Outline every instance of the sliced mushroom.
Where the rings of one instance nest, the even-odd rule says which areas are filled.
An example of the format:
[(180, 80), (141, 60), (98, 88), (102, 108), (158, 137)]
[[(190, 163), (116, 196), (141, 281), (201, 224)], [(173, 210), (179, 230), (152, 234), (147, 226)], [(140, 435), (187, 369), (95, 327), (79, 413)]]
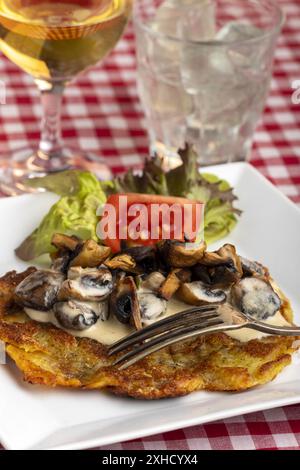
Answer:
[(122, 270), (129, 273), (136, 274), (144, 274), (155, 271), (157, 268), (157, 263), (155, 249), (151, 247), (136, 246), (131, 248), (126, 249), (123, 253), (117, 255), (110, 259), (105, 262), (105, 265), (111, 269), (117, 269)]
[(261, 264), (257, 262), (249, 260), (243, 257), (240, 257), (243, 273), (243, 277), (257, 276), (261, 277), (265, 277), (269, 275), (269, 273), (267, 269)]
[(73, 251), (77, 248), (80, 243), (80, 241), (77, 237), (64, 235), (64, 234), (63, 234), (58, 233), (54, 234), (51, 241), (52, 245), (56, 247), (59, 250), (66, 250)]
[(51, 256), (52, 260), (51, 266), (51, 270), (55, 271), (60, 272), (66, 275), (67, 271), (68, 271), (69, 265), (71, 258), (71, 252), (67, 251), (60, 251), (53, 255), (57, 255), (55, 256)]
[(212, 286), (214, 283), (214, 277), (213, 275), (215, 271), (213, 270), (209, 267), (202, 264), (196, 264), (192, 269), (193, 280), (197, 280), (200, 281), (209, 286)]
[(142, 328), (141, 318), (136, 285), (133, 278), (129, 275), (128, 277), (122, 278), (118, 280), (115, 288), (111, 295), (110, 300), (110, 309), (111, 311), (121, 323), (127, 324), (131, 323), (138, 329)]
[(167, 306), (167, 301), (159, 297), (154, 293), (149, 292), (145, 292), (141, 291), (143, 292), (138, 292), (138, 300), (140, 312), (141, 319), (142, 325), (146, 325), (156, 320), (160, 317), (166, 312)]
[(111, 252), (110, 248), (102, 245), (100, 245), (93, 240), (87, 240), (82, 244), (78, 245), (76, 249), (73, 253), (73, 257), (70, 263), (70, 266), (80, 266), (84, 268), (91, 268), (99, 266), (108, 258)]
[(206, 247), (205, 241), (199, 244), (185, 243), (177, 241), (171, 240), (165, 240), (159, 247), (159, 252), (165, 263), (169, 266), (180, 268), (191, 267), (197, 264), (203, 257)]
[(158, 292), (161, 297), (167, 300), (170, 300), (172, 296), (176, 293), (182, 283), (189, 282), (191, 274), (189, 270), (185, 269), (175, 268), (169, 274), (159, 289)]
[(125, 253), (131, 257), (135, 261), (137, 270), (143, 273), (149, 273), (153, 272), (157, 270), (157, 266), (156, 249), (152, 247), (144, 246), (135, 246), (137, 247), (132, 247), (125, 250)]
[(22, 305), (31, 308), (38, 310), (46, 311), (52, 308), (57, 299), (57, 295), (65, 277), (60, 273), (50, 270), (39, 270), (32, 273), (23, 280), (17, 287), (15, 291), (15, 300)]
[(56, 319), (63, 328), (80, 331), (88, 329), (96, 323), (100, 319), (103, 321), (107, 320), (108, 316), (108, 307), (107, 302), (85, 302), (74, 300), (70, 300), (66, 302), (58, 302), (54, 305), (53, 309)]
[(259, 320), (264, 320), (275, 315), (281, 306), (281, 300), (270, 284), (262, 279), (253, 277), (249, 277), (243, 279), (238, 283), (232, 287), (231, 294), (231, 300), (234, 306), (241, 310), (242, 312)]
[(64, 281), (58, 294), (58, 300), (62, 301), (71, 299), (95, 301), (105, 300), (112, 291), (113, 287), (113, 281), (111, 272), (106, 267), (101, 267), (97, 269), (91, 268), (71, 267), (68, 272), (68, 279)]
[(214, 252), (206, 252), (201, 260), (201, 264), (209, 266), (216, 266), (221, 264), (225, 264), (234, 265), (240, 268), (240, 262), (239, 258), (236, 253), (236, 250), (234, 246), (230, 244), (225, 244), (218, 250)]
[(114, 270), (120, 270), (131, 273), (138, 274), (138, 270), (136, 268), (136, 263), (135, 261), (130, 255), (126, 254), (119, 254), (121, 255), (117, 255), (110, 259), (105, 261), (104, 263), (109, 269)]
[(166, 279), (164, 275), (158, 271), (155, 271), (147, 276), (141, 283), (140, 288), (144, 290), (152, 291), (157, 292)]
[(181, 300), (189, 304), (198, 306), (210, 303), (221, 303), (225, 302), (226, 298), (226, 293), (221, 290), (212, 289), (208, 287), (200, 281), (194, 281), (194, 282), (182, 284), (178, 291), (178, 295)]
[(227, 244), (215, 252), (206, 252), (199, 264), (193, 267), (193, 275), (194, 279), (202, 281), (206, 284), (217, 288), (222, 287), (228, 287), (241, 279), (243, 272), (240, 259), (236, 253), (235, 246)]

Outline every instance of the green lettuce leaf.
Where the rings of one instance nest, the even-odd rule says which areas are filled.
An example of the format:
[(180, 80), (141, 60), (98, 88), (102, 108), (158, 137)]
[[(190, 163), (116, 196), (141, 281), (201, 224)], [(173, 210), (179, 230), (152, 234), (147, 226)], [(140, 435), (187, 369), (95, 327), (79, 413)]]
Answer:
[(99, 182), (93, 174), (88, 172), (72, 170), (47, 176), (42, 178), (30, 179), (27, 184), (34, 188), (42, 187), (61, 196), (58, 202), (54, 204), (37, 229), (17, 248), (16, 253), (22, 260), (28, 261), (46, 253), (54, 252), (51, 242), (53, 234), (57, 232), (69, 235), (75, 235), (83, 239), (89, 238), (97, 240), (96, 229), (98, 219), (96, 212), (99, 205), (105, 202), (109, 195), (118, 192), (128, 192), (167, 195), (190, 198), (205, 202), (205, 217), (204, 221), (205, 237), (208, 244), (224, 237), (229, 234), (237, 223), (237, 217), (241, 212), (233, 206), (236, 199), (237, 199), (228, 183), (214, 175), (199, 172), (196, 152), (189, 145), (179, 152), (183, 164), (166, 173), (163, 159), (158, 156), (146, 160), (143, 170), (139, 172), (129, 170), (126, 174), (111, 181)]
[(37, 188), (42, 188), (55, 193), (61, 196), (58, 202), (54, 204), (37, 229), (31, 235), (26, 238), (16, 250), (17, 256), (23, 260), (28, 261), (46, 253), (50, 253), (56, 250), (51, 244), (51, 240), (54, 233), (63, 233), (69, 235), (75, 235), (83, 239), (90, 239), (98, 240), (96, 233), (96, 228), (98, 220), (96, 213), (98, 206), (106, 201), (106, 196), (102, 188), (100, 183), (92, 173), (73, 170), (51, 175), (41, 178), (30, 179), (27, 183), (30, 187)]
[(228, 235), (235, 227), (238, 221), (237, 216), (241, 216), (241, 211), (233, 206), (234, 201), (238, 198), (234, 194), (232, 189), (227, 181), (219, 179), (216, 175), (204, 173), (202, 173), (202, 186), (205, 187), (209, 195), (206, 201), (204, 223), (205, 239), (208, 245)]
[(114, 180), (114, 192), (133, 193), (142, 193), (164, 195), (168, 195), (170, 194), (167, 182), (166, 173), (163, 168), (163, 162), (161, 158), (157, 156), (153, 157), (155, 158), (147, 159), (142, 172), (136, 172), (133, 170), (129, 170), (128, 172)]
[(199, 173), (199, 166), (197, 160), (197, 154), (192, 147), (187, 145), (185, 148), (179, 151), (182, 162), (182, 164), (169, 172), (165, 172), (163, 159), (157, 155), (146, 161), (144, 168), (140, 173), (129, 171), (123, 176), (116, 179), (114, 188), (110, 188), (112, 192), (133, 192), (175, 196), (198, 200), (205, 203), (205, 217), (204, 222), (205, 238), (208, 244), (226, 236), (232, 231), (236, 224), (241, 211), (234, 207), (234, 201), (237, 199), (233, 191), (228, 182), (220, 179), (215, 175), (204, 173)]

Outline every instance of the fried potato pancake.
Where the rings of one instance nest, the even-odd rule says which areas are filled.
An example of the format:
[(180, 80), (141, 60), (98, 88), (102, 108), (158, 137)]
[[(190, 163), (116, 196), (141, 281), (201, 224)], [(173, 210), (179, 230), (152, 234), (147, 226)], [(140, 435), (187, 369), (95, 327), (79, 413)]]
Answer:
[[(13, 304), (13, 294), (15, 287), (35, 268), (31, 268), (23, 273), (10, 272), (0, 279), (0, 339), (6, 343), (6, 351), (23, 374), (26, 382), (53, 387), (57, 386), (92, 389), (108, 389), (117, 394), (142, 399), (155, 399), (182, 396), (197, 390), (224, 391), (241, 391), (273, 380), (290, 362), (295, 338), (269, 336), (261, 339), (242, 343), (222, 333), (210, 335), (179, 343), (151, 355), (125, 370), (121, 371), (111, 365), (112, 359), (107, 356), (106, 347), (91, 339), (77, 338), (51, 325), (33, 321), (18, 307)], [(288, 321), (292, 321), (292, 311), (288, 300), (281, 294), (283, 302), (281, 313)]]

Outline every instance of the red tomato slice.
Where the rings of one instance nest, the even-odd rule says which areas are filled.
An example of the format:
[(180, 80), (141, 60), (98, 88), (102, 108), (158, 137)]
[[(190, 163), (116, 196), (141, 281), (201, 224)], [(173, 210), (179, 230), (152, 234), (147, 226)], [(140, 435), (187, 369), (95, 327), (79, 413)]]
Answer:
[[(130, 193), (112, 194), (108, 199), (106, 204), (112, 205), (115, 210), (117, 225), (116, 229), (117, 239), (112, 239), (108, 238), (104, 240), (105, 244), (111, 248), (114, 253), (120, 251), (122, 238), (119, 231), (125, 228), (125, 241), (137, 245), (152, 245), (165, 238), (164, 234), (168, 232), (165, 228), (169, 228), (171, 239), (177, 239), (182, 241), (187, 238), (191, 241), (195, 239), (189, 237), (189, 233), (184, 232), (185, 225), (183, 222), (183, 216), (190, 218), (191, 228), (195, 233), (196, 227), (196, 217), (198, 205), (203, 203), (197, 201), (184, 198), (146, 194)], [(162, 213), (159, 214), (155, 239), (151, 239), (149, 235), (151, 225), (151, 205), (160, 205), (164, 204), (169, 208), (175, 204), (179, 207), (177, 215), (181, 225), (176, 230), (175, 219), (175, 215), (171, 212), (170, 222), (167, 227), (164, 226)], [(133, 234), (128, 233), (128, 227), (135, 219), (138, 215), (143, 227), (147, 227), (146, 233), (137, 239), (133, 238)], [(138, 210), (138, 204), (147, 210)], [(183, 209), (186, 205), (188, 207), (187, 214)], [(134, 213), (129, 214), (130, 210)], [(124, 196), (126, 196), (126, 205), (125, 200)], [(152, 208), (155, 213), (155, 208)]]

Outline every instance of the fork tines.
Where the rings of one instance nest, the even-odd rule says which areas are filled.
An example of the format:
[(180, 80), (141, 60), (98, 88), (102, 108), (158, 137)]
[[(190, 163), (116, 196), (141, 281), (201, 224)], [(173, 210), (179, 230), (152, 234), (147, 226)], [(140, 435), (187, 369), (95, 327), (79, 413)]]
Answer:
[(185, 325), (187, 320), (190, 318), (195, 319), (196, 314), (200, 320), (208, 320), (217, 315), (217, 303), (200, 307), (196, 307), (185, 310), (174, 315), (169, 316), (137, 331), (115, 343), (109, 348), (109, 355), (117, 353), (131, 346), (135, 346), (139, 343), (156, 335), (161, 334), (169, 330), (175, 326)]
[[(109, 355), (126, 352), (118, 358), (113, 365), (120, 365), (119, 369), (124, 369), (128, 367), (149, 354), (184, 339), (209, 332), (217, 327), (228, 329), (228, 325), (225, 325), (218, 311), (218, 304), (213, 304), (192, 308), (166, 318), (130, 335), (114, 344), (109, 349)], [(133, 348), (125, 352), (129, 347)]]

